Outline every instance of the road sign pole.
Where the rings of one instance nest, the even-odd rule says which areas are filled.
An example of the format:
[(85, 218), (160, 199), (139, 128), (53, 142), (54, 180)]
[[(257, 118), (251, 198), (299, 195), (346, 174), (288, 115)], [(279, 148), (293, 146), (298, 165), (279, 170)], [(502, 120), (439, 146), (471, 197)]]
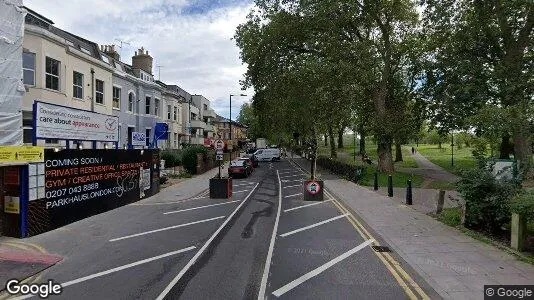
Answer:
[(221, 162), (219, 159), (219, 180), (221, 177)]

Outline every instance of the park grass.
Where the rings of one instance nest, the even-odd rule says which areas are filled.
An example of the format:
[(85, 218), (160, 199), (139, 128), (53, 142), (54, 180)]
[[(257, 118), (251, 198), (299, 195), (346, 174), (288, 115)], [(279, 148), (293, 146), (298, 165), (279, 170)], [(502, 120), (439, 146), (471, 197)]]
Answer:
[(451, 166), (451, 149), (450, 145), (443, 145), (441, 150), (438, 147), (438, 145), (427, 145), (429, 144), (422, 145), (420, 144), (417, 148), (418, 152), (420, 153), (428, 159), (433, 163), (450, 172), (455, 174), (460, 175), (462, 170), (471, 169), (476, 167), (476, 161), (472, 154), (472, 148), (465, 147), (461, 149), (454, 148), (454, 166)]
[(446, 190), (456, 190), (454, 183), (449, 182), (445, 181), (437, 180), (429, 183), (425, 188), (433, 189)]
[(437, 216), (437, 219), (441, 222), (449, 226), (454, 227), (461, 225), (461, 215), (462, 213), (461, 208), (457, 207), (452, 207), (454, 208), (444, 208), (442, 212)]

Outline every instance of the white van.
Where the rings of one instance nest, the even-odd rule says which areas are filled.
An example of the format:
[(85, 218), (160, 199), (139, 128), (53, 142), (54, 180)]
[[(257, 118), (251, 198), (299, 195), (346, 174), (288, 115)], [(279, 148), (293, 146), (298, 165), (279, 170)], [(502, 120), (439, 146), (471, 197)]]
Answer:
[(255, 157), (260, 161), (271, 161), (280, 160), (280, 149), (276, 148), (265, 148), (263, 149), (258, 149), (254, 154)]

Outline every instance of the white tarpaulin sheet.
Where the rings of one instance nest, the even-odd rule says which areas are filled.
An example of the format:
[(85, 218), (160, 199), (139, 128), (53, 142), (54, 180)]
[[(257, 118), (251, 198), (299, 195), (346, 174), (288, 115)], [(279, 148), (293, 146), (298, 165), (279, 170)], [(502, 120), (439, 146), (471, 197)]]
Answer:
[(23, 141), (22, 116), (22, 102), (25, 90), (22, 80), (22, 54), (24, 27), (24, 20), (26, 12), (22, 7), (22, 0), (0, 0), (0, 146), (17, 145), (22, 145)]

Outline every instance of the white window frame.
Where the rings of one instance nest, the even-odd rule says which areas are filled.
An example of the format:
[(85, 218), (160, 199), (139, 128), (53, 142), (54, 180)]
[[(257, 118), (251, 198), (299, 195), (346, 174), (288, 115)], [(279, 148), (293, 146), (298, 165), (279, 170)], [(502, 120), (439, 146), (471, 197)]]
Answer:
[[(135, 111), (135, 105), (136, 95), (134, 91), (133, 90), (129, 90), (128, 93), (128, 100), (127, 111), (131, 113), (134, 113)], [(130, 103), (130, 95), (134, 95), (133, 96)], [(131, 108), (130, 110), (130, 106), (131, 104)]]
[[(150, 115), (151, 113), (152, 103), (151, 98), (152, 100), (152, 96), (150, 95), (145, 95), (145, 107), (144, 111), (145, 115)], [(147, 110), (147, 105), (148, 107), (148, 113)], [(148, 101), (148, 106), (147, 104)]]
[(160, 115), (160, 102), (161, 102), (159, 98), (155, 98), (154, 96), (154, 115), (159, 117)]
[[(95, 103), (97, 104), (104, 105), (105, 103), (104, 93), (105, 91), (105, 83), (103, 80), (95, 79)], [(102, 82), (102, 91), (98, 91), (98, 87), (97, 83), (98, 81)], [(98, 100), (98, 95), (101, 94), (102, 98), (102, 103), (99, 103)]]
[(24, 73), (24, 71), (31, 71), (33, 74), (33, 84), (29, 84), (25, 82), (24, 81), (24, 75), (23, 77), (23, 84), (27, 85), (28, 86), (36, 86), (36, 54), (32, 52), (28, 51), (24, 51), (22, 55), (27, 54), (33, 55), (33, 69), (25, 68), (23, 66), (23, 75)]
[(170, 120), (171, 120), (172, 112), (171, 110), (172, 106), (173, 105), (167, 105), (167, 119)]
[[(60, 78), (61, 70), (61, 62), (51, 57), (46, 56), (45, 59), (45, 88), (51, 90), (56, 91), (60, 91), (61, 89), (61, 82)], [(59, 63), (57, 68), (58, 72), (57, 76), (56, 74), (48, 73), (46, 70), (46, 59), (50, 59)], [(46, 80), (47, 76), (49, 76), (57, 78), (58, 82), (58, 88), (57, 90), (50, 87), (50, 88), (46, 86)]]
[(174, 109), (173, 114), (173, 119), (174, 121), (178, 121), (178, 108), (179, 107), (175, 106), (172, 108)]
[[(119, 110), (120, 110), (121, 106), (121, 105), (122, 87), (117, 85), (113, 85), (112, 98), (112, 109)], [(118, 89), (119, 93), (118, 97), (119, 98), (115, 98), (115, 89)], [(118, 101), (118, 107), (115, 107), (115, 100), (117, 99)]]
[[(73, 98), (81, 100), (83, 100), (84, 96), (84, 74), (76, 71), (73, 71)], [(76, 74), (80, 74), (81, 76), (81, 85), (77, 85), (74, 80), (74, 75)], [(74, 91), (75, 88), (77, 88), (81, 89), (81, 97), (76, 97)]]

